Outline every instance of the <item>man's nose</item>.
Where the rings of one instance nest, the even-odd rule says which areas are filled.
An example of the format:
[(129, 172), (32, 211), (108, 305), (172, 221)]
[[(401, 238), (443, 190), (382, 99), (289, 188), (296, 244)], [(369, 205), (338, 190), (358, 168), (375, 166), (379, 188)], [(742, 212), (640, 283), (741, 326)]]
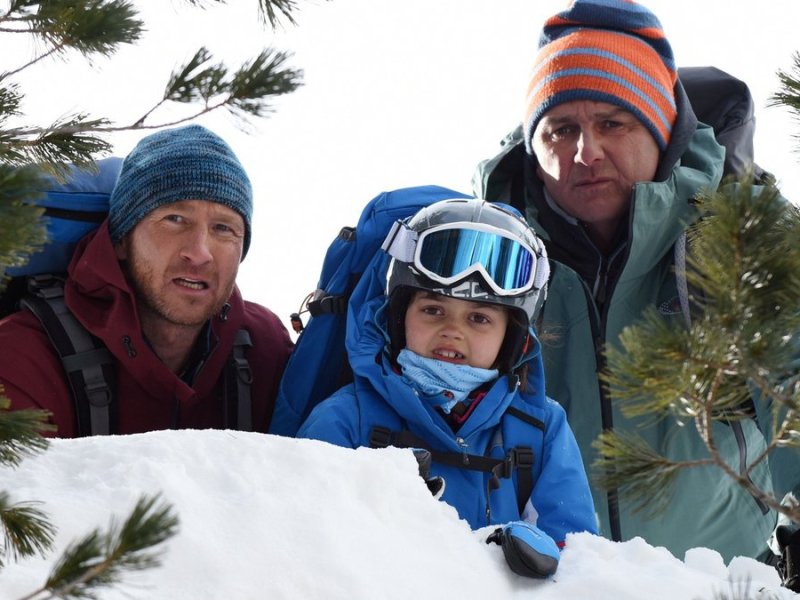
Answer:
[(211, 240), (208, 231), (203, 228), (193, 228), (191, 231), (187, 232), (182, 249), (182, 257), (194, 264), (204, 264), (213, 260), (210, 245)]
[(603, 158), (604, 154), (601, 140), (597, 134), (590, 130), (583, 130), (578, 137), (575, 158), (575, 162), (580, 164), (589, 165)]

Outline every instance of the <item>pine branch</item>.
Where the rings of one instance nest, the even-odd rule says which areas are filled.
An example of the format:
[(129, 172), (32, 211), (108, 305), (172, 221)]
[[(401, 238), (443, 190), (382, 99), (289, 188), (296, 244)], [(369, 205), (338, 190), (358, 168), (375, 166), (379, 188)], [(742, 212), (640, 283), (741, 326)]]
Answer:
[(38, 553), (43, 556), (47, 550), (52, 548), (56, 528), (47, 520), (47, 516), (41, 511), (35, 508), (32, 503), (22, 503), (12, 504), (8, 493), (0, 491), (0, 526), (3, 532), (3, 544), (0, 550), (0, 569), (4, 566), (8, 557), (15, 561), (22, 557), (32, 556)]
[(161, 564), (162, 549), (156, 548), (178, 533), (178, 518), (174, 514), (171, 506), (160, 501), (158, 496), (152, 497), (142, 496), (122, 526), (113, 521), (105, 534), (95, 530), (80, 540), (70, 545), (60, 558), (43, 587), (22, 600), (31, 600), (35, 598), (97, 598), (98, 589), (120, 583), (126, 572), (155, 568)]
[(272, 28), (275, 28), (278, 24), (281, 17), (285, 18), (291, 25), (295, 25), (296, 22), (293, 16), (293, 12), (296, 8), (297, 4), (296, 0), (258, 0), (262, 13)]
[(12, 116), (20, 115), (20, 107), (22, 99), (22, 95), (19, 91), (19, 87), (13, 83), (9, 85), (0, 87), (0, 125), (2, 125)]
[[(281, 19), (285, 19), (290, 25), (297, 25), (294, 17), (294, 13), (297, 9), (297, 0), (258, 0), (259, 9), (263, 19), (268, 23), (271, 28), (276, 29), (280, 23)], [(204, 0), (187, 0), (190, 4), (201, 6), (205, 3)], [(226, 0), (205, 0), (224, 4)]]
[(17, 467), (23, 458), (34, 455), (47, 449), (49, 445), (47, 439), (42, 437), (43, 432), (54, 431), (55, 427), (47, 422), (50, 412), (30, 409), (9, 411), (10, 400), (2, 396), (2, 386), (0, 386), (0, 465), (13, 467)]
[[(779, 106), (788, 107), (796, 119), (800, 120), (800, 53), (793, 53), (793, 64), (791, 70), (787, 72), (782, 70), (778, 71), (777, 76), (780, 83), (780, 90), (769, 98), (768, 106)], [(800, 142), (800, 137), (796, 134), (792, 136)]]
[(267, 49), (261, 52), (252, 62), (243, 65), (234, 75), (230, 84), (230, 91), (226, 104), (229, 110), (237, 116), (242, 117), (246, 115), (262, 117), (273, 110), (268, 102), (271, 98), (293, 92), (302, 84), (302, 71), (283, 67), (291, 55), (287, 53)]
[(120, 45), (134, 43), (140, 39), (144, 29), (143, 22), (136, 17), (138, 13), (130, 1), (124, 0), (49, 0), (45, 2), (20, 1), (13, 2), (8, 13), (0, 22), (13, 26), (2, 30), (7, 33), (22, 33), (38, 37), (45, 41), (57, 54), (72, 48), (85, 56), (96, 54), (111, 56)]
[[(42, 554), (52, 546), (55, 529), (47, 520), (46, 515), (34, 507), (32, 503), (22, 503), (12, 504), (8, 493), (0, 491), (0, 529), (2, 533), (3, 542), (0, 548), (0, 569), (4, 566), (8, 558), (15, 560), (38, 553)], [(45, 411), (29, 410), (9, 411), (11, 401), (3, 395), (3, 389), (0, 385), (0, 465), (17, 467), (23, 458), (44, 451), (48, 446), (48, 441), (41, 436), (41, 432), (55, 429), (46, 422), (49, 414)]]
[[(703, 219), (690, 231), (687, 278), (694, 293), (691, 299), (701, 310), (689, 329), (679, 322), (666, 320), (655, 311), (648, 311), (640, 322), (622, 332), (619, 347), (607, 349), (608, 368), (603, 377), (613, 397), (618, 398), (624, 415), (645, 421), (645, 426), (670, 416), (680, 422), (692, 422), (710, 455), (691, 463), (670, 461), (647, 446), (642, 438), (603, 433), (596, 445), (601, 455), (595, 466), (603, 471), (598, 477), (604, 487), (617, 488), (639, 508), (665, 508), (665, 493), (680, 469), (712, 464), (753, 496), (800, 523), (800, 510), (780, 505), (780, 501), (757, 486), (749, 475), (777, 446), (800, 446), (800, 253), (796, 240), (800, 237), (800, 211), (780, 197), (776, 187), (753, 188), (751, 174), (698, 199)], [(713, 425), (754, 418), (753, 397), (773, 411), (768, 417), (773, 435), (765, 449), (741, 470), (731, 467), (718, 452)]]
[(4, 286), (6, 268), (24, 264), (32, 253), (39, 249), (46, 239), (46, 229), (39, 219), (42, 213), (41, 209), (28, 203), (37, 197), (42, 186), (40, 172), (32, 167), (16, 169), (9, 165), (0, 162), (0, 293)]
[[(270, 104), (271, 98), (295, 91), (302, 83), (302, 71), (284, 67), (291, 54), (266, 49), (253, 60), (244, 64), (230, 77), (224, 64), (208, 65), (214, 58), (206, 48), (200, 48), (189, 62), (171, 75), (162, 99), (133, 123), (125, 125), (112, 125), (107, 119), (90, 119), (84, 114), (72, 115), (45, 128), (39, 127), (16, 128), (0, 131), (0, 159), (15, 165), (37, 163), (51, 170), (66, 161), (83, 167), (91, 164), (93, 156), (107, 153), (112, 146), (100, 136), (109, 133), (137, 129), (158, 129), (193, 120), (206, 113), (225, 107), (236, 117), (244, 119), (248, 116), (263, 117), (272, 110)], [(180, 119), (150, 124), (145, 121), (165, 103), (169, 101), (183, 103), (202, 102), (202, 108)]]
[[(653, 451), (640, 435), (609, 430), (602, 433), (593, 443), (593, 447), (600, 453), (593, 465), (593, 478), (603, 489), (618, 489), (621, 495), (631, 500), (634, 511), (653, 516), (663, 513), (669, 505), (674, 481), (681, 469), (688, 467), (710, 465), (712, 459), (703, 459), (692, 461), (671, 461)], [(653, 493), (654, 490), (662, 490), (662, 493)]]
[[(170, 101), (181, 103), (202, 102), (204, 109), (191, 116), (169, 124), (190, 120), (210, 111), (225, 107), (235, 115), (261, 117), (270, 111), (269, 100), (273, 97), (293, 92), (301, 85), (302, 71), (284, 67), (291, 54), (268, 49), (264, 50), (253, 60), (244, 64), (229, 78), (227, 68), (222, 64), (209, 64), (214, 58), (206, 48), (202, 46), (183, 67), (173, 72), (166, 87), (162, 100), (149, 110), (130, 127), (145, 128), (162, 127), (166, 124), (144, 126), (146, 119), (165, 102)], [(101, 128), (100, 131), (113, 131), (115, 128)]]

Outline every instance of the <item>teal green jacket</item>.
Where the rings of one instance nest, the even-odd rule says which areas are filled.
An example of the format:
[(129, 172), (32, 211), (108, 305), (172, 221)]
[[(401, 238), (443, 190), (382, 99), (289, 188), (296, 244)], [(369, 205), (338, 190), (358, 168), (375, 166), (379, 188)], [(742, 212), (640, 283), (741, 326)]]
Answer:
[[(473, 181), (475, 196), (512, 203), (524, 196), (525, 217), (545, 240), (552, 265), (552, 276), (539, 330), (543, 343), (547, 394), (563, 405), (586, 464), (589, 469), (597, 456), (592, 444), (604, 427), (640, 434), (657, 450), (676, 460), (709, 456), (707, 449), (691, 423), (681, 427), (675, 420), (626, 419), (599, 384), (598, 372), (603, 366), (603, 347), (617, 344), (622, 329), (636, 322), (646, 308), (655, 307), (666, 320), (683, 319), (674, 266), (675, 245), (682, 237), (686, 225), (698, 217), (691, 201), (702, 189), (716, 189), (722, 177), (724, 150), (716, 141), (711, 128), (696, 122), (691, 112), (677, 125), (654, 182), (637, 183), (632, 191), (629, 226), (616, 253), (604, 258), (590, 242), (581, 225), (545, 200), (541, 182), (535, 174), (535, 157), (512, 155), (521, 151), (514, 134), (506, 140), (501, 154), (481, 164)], [(666, 513), (653, 518), (633, 511), (630, 503), (620, 499), (618, 506), (603, 489), (593, 486), (592, 492), (603, 536), (619, 540), (642, 537), (653, 546), (664, 546), (681, 559), (688, 548), (709, 547), (719, 551), (726, 560), (738, 555), (757, 557), (764, 552), (777, 516), (715, 467), (684, 468), (678, 478)], [(715, 434), (720, 450), (733, 466), (743, 465), (764, 450), (766, 441), (754, 419), (736, 423), (715, 425)], [(767, 491), (773, 490), (769, 467), (763, 463), (750, 474), (755, 483)]]

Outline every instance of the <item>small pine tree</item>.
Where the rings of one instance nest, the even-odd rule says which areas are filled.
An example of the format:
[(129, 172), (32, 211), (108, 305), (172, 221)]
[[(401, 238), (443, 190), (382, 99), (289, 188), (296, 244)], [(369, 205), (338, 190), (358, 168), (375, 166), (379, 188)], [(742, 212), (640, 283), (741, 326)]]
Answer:
[[(595, 466), (603, 486), (617, 489), (637, 506), (655, 513), (667, 506), (671, 497), (665, 493), (681, 469), (712, 464), (768, 505), (800, 523), (800, 509), (780, 505), (780, 500), (756, 486), (746, 473), (765, 460), (774, 447), (800, 447), (800, 395), (794, 381), (787, 379), (798, 351), (796, 333), (800, 330), (800, 248), (796, 242), (800, 233), (800, 212), (781, 197), (775, 187), (765, 187), (755, 193), (749, 176), (698, 199), (705, 215), (691, 231), (687, 275), (690, 288), (702, 291), (691, 298), (700, 309), (690, 328), (669, 324), (654, 310), (645, 314), (641, 322), (623, 331), (620, 349), (609, 348), (606, 381), (626, 416), (673, 417), (694, 427), (708, 448), (708, 456), (680, 462), (667, 460), (634, 433), (604, 432), (596, 443), (601, 455)], [(771, 440), (765, 452), (753, 458), (744, 473), (725, 462), (718, 452), (712, 426), (713, 422), (752, 418), (751, 393), (775, 408), (770, 426)]]
[[(112, 150), (106, 135), (117, 131), (155, 129), (178, 124), (222, 108), (241, 120), (268, 115), (272, 98), (295, 91), (301, 84), (302, 72), (287, 66), (289, 54), (268, 48), (232, 72), (223, 63), (216, 63), (208, 48), (199, 48), (190, 60), (173, 71), (161, 100), (132, 123), (122, 124), (83, 113), (72, 114), (46, 125), (26, 125), (21, 109), (24, 93), (18, 82), (20, 74), (36, 63), (76, 52), (86, 58), (111, 55), (123, 44), (136, 44), (145, 28), (131, 0), (10, 0), (0, 12), (0, 32), (34, 37), (40, 49), (33, 60), (0, 71), (0, 290), (2, 294), (7, 268), (22, 265), (46, 240), (46, 232), (40, 220), (41, 210), (33, 204), (44, 188), (45, 174), (61, 177), (69, 163), (92, 169), (94, 159)], [(107, 532), (94, 531), (69, 546), (62, 554), (46, 582), (25, 599), (66, 598), (96, 598), (99, 589), (119, 583), (125, 572), (159, 565), (159, 546), (177, 532), (178, 520), (170, 506), (159, 498), (142, 496), (122, 524), (112, 522)], [(49, 552), (53, 546), (55, 528), (35, 503), (14, 501), (9, 493), (0, 490), (0, 572), (7, 561)], [(41, 435), (51, 430), (45, 411), (24, 410), (12, 411), (0, 385), (0, 467), (16, 467), (24, 457), (46, 450), (49, 442)], [(282, 18), (293, 25), (297, 0), (257, 0), (264, 23), (274, 28)], [(192, 114), (174, 121), (155, 121), (161, 106), (175, 102), (198, 107)], [(203, 5), (203, 0), (186, 0), (191, 5)], [(15, 59), (6, 55), (4, 62)]]
[[(755, 485), (748, 474), (779, 448), (800, 449), (800, 379), (797, 374), (800, 349), (800, 210), (781, 197), (776, 186), (754, 188), (752, 175), (747, 175), (699, 198), (702, 217), (690, 231), (687, 278), (698, 313), (689, 328), (668, 324), (654, 311), (645, 314), (640, 322), (622, 332), (620, 349), (608, 348), (608, 365), (604, 380), (626, 416), (672, 417), (696, 429), (708, 449), (708, 455), (681, 462), (668, 460), (635, 433), (604, 432), (595, 443), (600, 455), (594, 466), (594, 476), (606, 489), (616, 489), (638, 509), (655, 516), (669, 505), (671, 486), (680, 470), (712, 464), (754, 496), (795, 523), (800, 524), (800, 506), (788, 503)], [(712, 424), (753, 418), (753, 399), (770, 409), (759, 425), (766, 430), (768, 444), (764, 452), (751, 458), (743, 471), (725, 462), (718, 452)], [(774, 104), (790, 107), (800, 116), (800, 58), (795, 54), (794, 73), (779, 72), (782, 90), (772, 98)]]

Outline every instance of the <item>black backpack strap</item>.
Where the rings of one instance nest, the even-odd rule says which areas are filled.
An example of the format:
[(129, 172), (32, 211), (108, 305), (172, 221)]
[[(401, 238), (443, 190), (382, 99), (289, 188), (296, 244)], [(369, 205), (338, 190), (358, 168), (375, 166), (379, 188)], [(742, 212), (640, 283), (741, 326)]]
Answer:
[[(409, 431), (394, 432), (384, 426), (374, 426), (370, 431), (369, 444), (371, 448), (384, 448), (390, 446), (401, 448), (412, 448), (428, 450), (434, 462), (463, 469), (491, 473), (495, 479), (511, 478), (515, 468), (518, 474), (517, 491), (518, 508), (521, 515), (533, 489), (533, 475), (534, 453), (530, 447), (516, 447), (510, 450), (503, 459), (457, 452), (442, 452), (431, 449), (429, 444)], [(494, 485), (489, 489), (495, 489), (498, 485)]]
[[(517, 490), (519, 511), (521, 515), (525, 506), (533, 491), (534, 485), (533, 477), (534, 453), (529, 447), (518, 447), (513, 450), (517, 453), (516, 461), (518, 480)], [(505, 412), (527, 423), (540, 430), (544, 433), (546, 428), (544, 422), (514, 407), (509, 407)]]
[(544, 422), (528, 414), (523, 411), (512, 406), (511, 406), (506, 409), (506, 413), (515, 417), (544, 432), (546, 427)]
[(253, 346), (248, 330), (241, 329), (237, 331), (232, 352), (225, 369), (223, 390), (224, 414), (225, 428), (230, 429), (235, 429), (243, 431), (253, 431), (252, 403), (251, 390), (253, 378), (253, 374), (246, 356), (247, 349)]
[(64, 300), (63, 280), (50, 275), (37, 275), (29, 278), (29, 294), (22, 299), (21, 306), (29, 310), (37, 317), (61, 360), (71, 389), (76, 410), (77, 435), (81, 437), (92, 435), (105, 435), (117, 433), (117, 413), (115, 404), (114, 359), (103, 343), (84, 328), (67, 307)]

